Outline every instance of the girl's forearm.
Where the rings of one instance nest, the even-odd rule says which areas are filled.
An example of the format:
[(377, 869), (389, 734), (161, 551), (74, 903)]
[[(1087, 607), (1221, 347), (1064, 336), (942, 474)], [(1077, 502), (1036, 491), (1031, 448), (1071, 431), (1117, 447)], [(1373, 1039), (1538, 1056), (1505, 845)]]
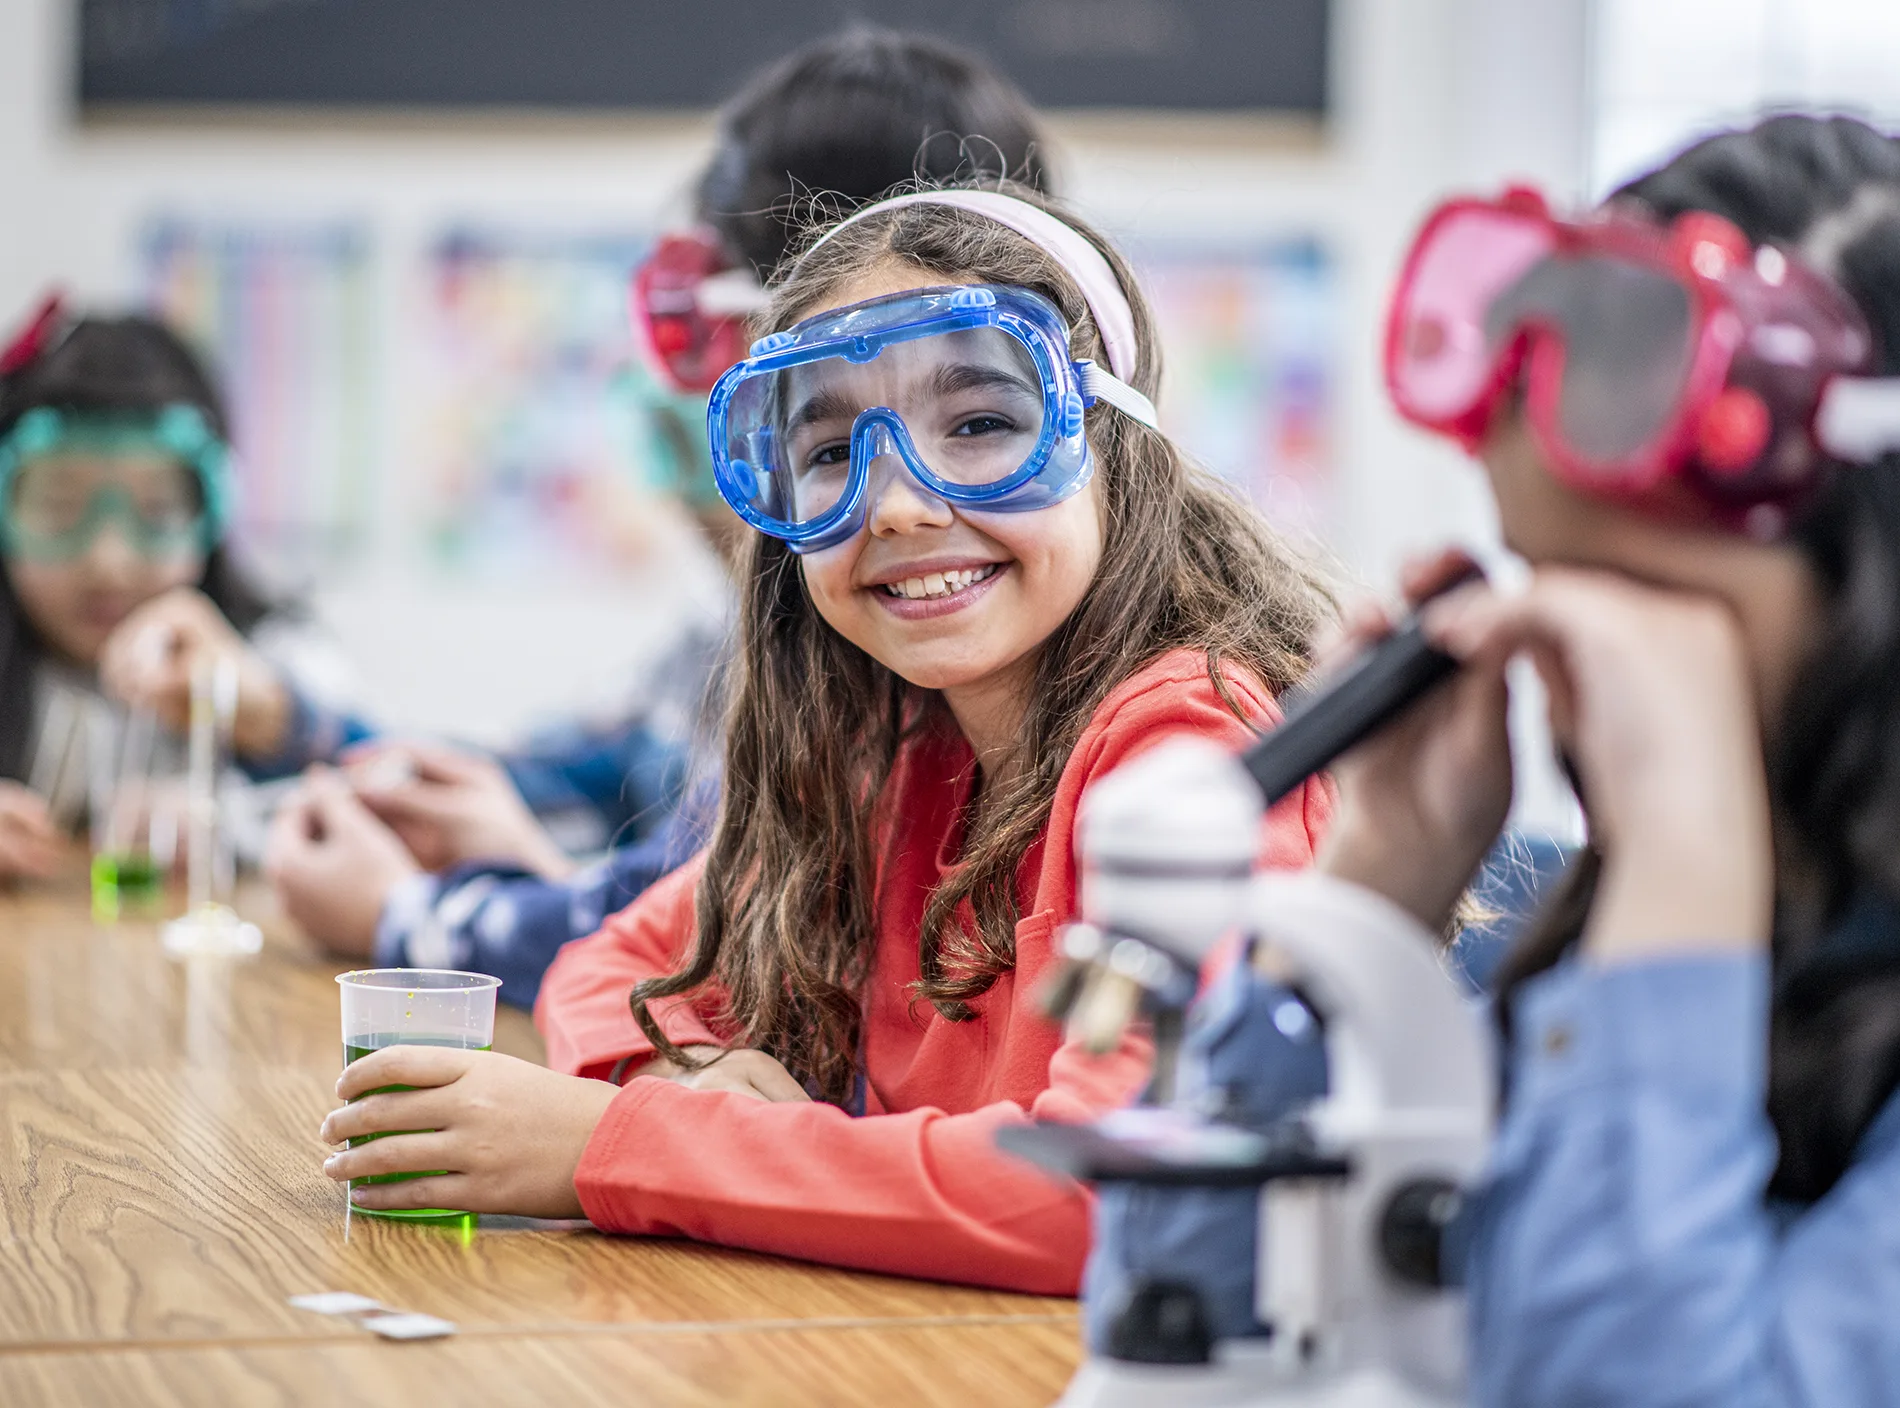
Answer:
[(1711, 838), (1669, 826), (1613, 846), (1606, 858), (1603, 875), (1583, 940), (1583, 952), (1593, 963), (1614, 964), (1706, 953), (1758, 954), (1767, 950), (1773, 915), (1773, 858), (1764, 814), (1753, 827), (1745, 816)]

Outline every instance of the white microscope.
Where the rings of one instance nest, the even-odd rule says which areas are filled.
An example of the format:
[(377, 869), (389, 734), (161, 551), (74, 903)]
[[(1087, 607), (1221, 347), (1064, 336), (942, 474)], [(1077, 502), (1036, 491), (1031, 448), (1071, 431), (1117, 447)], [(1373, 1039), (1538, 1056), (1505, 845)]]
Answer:
[[(1038, 1125), (1005, 1133), (1004, 1148), (1083, 1181), (1164, 1189), (1259, 1188), (1253, 1314), (1260, 1334), (1213, 1340), (1192, 1287), (1136, 1284), (1120, 1310), (1112, 1351), (1090, 1356), (1062, 1398), (1060, 1408), (1439, 1408), (1463, 1402), (1465, 1335), (1462, 1294), (1441, 1275), (1442, 1244), (1488, 1148), (1496, 1096), (1489, 1034), (1428, 943), (1378, 912), (1384, 900), (1309, 877), (1253, 874), (1263, 807), (1427, 691), (1453, 667), (1410, 629), (1391, 637), (1344, 680), (1297, 710), (1243, 760), (1197, 740), (1170, 742), (1101, 782), (1084, 798), (1079, 833), (1083, 920), (1064, 933), (1068, 967), (1049, 1003), (1092, 1043), (1107, 1046), (1138, 1012), (1153, 1021), (1157, 1074), (1142, 1103), (1088, 1126)], [(1326, 1062), (1326, 1095), (1265, 1128), (1223, 1122), (1175, 1070), (1201, 964), (1222, 938), (1236, 933), (1271, 947), (1285, 979), (1320, 1018)]]

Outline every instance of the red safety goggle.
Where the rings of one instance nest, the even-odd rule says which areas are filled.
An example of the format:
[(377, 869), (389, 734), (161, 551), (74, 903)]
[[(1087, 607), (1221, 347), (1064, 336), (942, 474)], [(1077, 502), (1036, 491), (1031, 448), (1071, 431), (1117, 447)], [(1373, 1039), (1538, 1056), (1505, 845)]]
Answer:
[[(1557, 219), (1536, 191), (1513, 189), (1498, 200), (1453, 199), (1429, 216), (1408, 254), (1388, 313), (1384, 364), (1390, 395), (1405, 418), (1475, 449), (1501, 405), (1522, 390), (1524, 415), (1555, 472), (1580, 489), (1772, 533), (1830, 459), (1869, 458), (1892, 445), (1897, 383), (1859, 379), (1873, 358), (1874, 342), (1860, 311), (1835, 284), (1780, 247), (1753, 248), (1738, 228), (1713, 215), (1693, 211), (1665, 227), (1615, 208), (1581, 223)], [(1859, 389), (1875, 396), (1834, 396)]]
[(707, 229), (665, 235), (634, 274), (631, 292), (632, 319), (642, 352), (656, 376), (680, 393), (706, 393), (724, 372), (745, 355), (748, 345), (746, 317), (764, 303), (764, 294), (749, 270), (736, 267), (716, 236)]

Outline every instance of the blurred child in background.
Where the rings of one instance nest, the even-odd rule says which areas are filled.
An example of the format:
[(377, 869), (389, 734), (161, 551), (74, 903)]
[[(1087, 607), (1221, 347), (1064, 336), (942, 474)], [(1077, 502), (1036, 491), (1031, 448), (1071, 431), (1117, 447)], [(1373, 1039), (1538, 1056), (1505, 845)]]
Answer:
[[(690, 630), (649, 672), (635, 709), (610, 729), (568, 727), (494, 763), (446, 748), (391, 744), (410, 766), (380, 773), (366, 754), (347, 773), (316, 776), (279, 818), (267, 864), (283, 903), (304, 928), (336, 951), (386, 964), (472, 969), (502, 976), (504, 999), (531, 1006), (543, 973), (561, 944), (588, 934), (699, 845), (710, 812), (678, 820), (693, 737), (720, 642), (703, 630)], [(983, 61), (934, 39), (859, 27), (808, 45), (761, 73), (722, 111), (715, 150), (695, 189), (696, 231), (668, 237), (635, 282), (642, 360), (635, 380), (650, 431), (642, 448), (655, 486), (682, 501), (707, 539), (728, 561), (744, 546), (743, 527), (717, 495), (706, 438), (706, 392), (747, 345), (741, 309), (762, 299), (759, 283), (779, 264), (796, 232), (822, 210), (841, 213), (908, 181), (1008, 176), (1040, 189), (1047, 186), (1040, 128), (1023, 97)], [(530, 814), (591, 809), (600, 826), (592, 844), (615, 846), (604, 859), (578, 868)]]
[[(149, 708), (174, 732), (186, 725), (193, 669), (209, 657), (230, 659), (239, 679), (233, 741), (238, 763), (255, 778), (289, 775), (366, 734), (359, 721), (319, 701), (332, 697), (339, 671), (290, 615), (273, 607), (233, 560), (227, 544), (231, 491), (226, 415), (220, 398), (201, 364), (174, 333), (148, 317), (71, 316), (54, 300), (0, 357), (0, 733), (0, 875), (45, 875), (57, 861), (59, 830), (83, 805), (90, 735), (76, 724), (88, 699)], [(27, 790), (37, 762), (48, 797)]]
[[(1507, 662), (1528, 656), (1548, 687), (1553, 731), (1578, 778), (1591, 844), (1497, 973), (1506, 1091), (1490, 1166), (1465, 1223), (1474, 1401), (1489, 1408), (1566, 1404), (1789, 1405), (1872, 1408), (1900, 1398), (1900, 1017), (1900, 144), (1862, 123), (1787, 115), (1706, 141), (1619, 192), (1591, 219), (1557, 223), (1527, 193), (1444, 205), (1419, 237), (1395, 298), (1387, 375), (1404, 414), (1476, 451), (1494, 489), (1505, 539), (1534, 569), (1521, 596), (1469, 586), (1424, 608), (1428, 633), (1465, 664), (1453, 683), (1339, 763), (1339, 815), (1314, 873), (1278, 884), (1279, 903), (1346, 931), (1384, 925), (1432, 945), (1508, 812), (1513, 778), (1505, 727)], [(1222, 1334), (1253, 1334), (1254, 1199), (1180, 1219), (1189, 1197), (1150, 1190), (1149, 1199), (1109, 1198), (1090, 1280), (1090, 1337), (1101, 1347), (1129, 1272), (1199, 1287)], [(1196, 1052), (1216, 1090), (1276, 1085), (1283, 1110), (1321, 1093), (1325, 1070), (1280, 1014), (1289, 992), (1263, 973)], [(1466, 565), (1451, 553), (1408, 573), (1417, 599)], [(1376, 610), (1356, 623), (1361, 644), (1388, 629)]]
[[(1275, 696), (1301, 674), (1327, 598), (1256, 514), (1154, 428), (1160, 356), (1152, 315), (1122, 258), (1088, 227), (1020, 188), (900, 195), (845, 221), (789, 268), (760, 330), (769, 334), (714, 392), (712, 441), (722, 493), (757, 531), (746, 564), (718, 821), (707, 849), (554, 964), (537, 1009), (555, 1071), (486, 1052), (392, 1047), (348, 1068), (325, 1140), (403, 1129), (330, 1158), (332, 1178), (426, 1169), (448, 1173), (353, 1191), (362, 1207), (445, 1206), (590, 1218), (606, 1230), (692, 1237), (825, 1262), (1055, 1294), (1074, 1293), (1087, 1243), (1087, 1196), (997, 1152), (997, 1130), (1033, 1117), (1079, 1120), (1126, 1100), (1147, 1074), (1148, 1042), (1132, 1034), (1108, 1057), (1091, 1059), (1037, 1011), (1037, 987), (1058, 960), (1055, 932), (1076, 908), (1075, 808), (1087, 783), (1170, 735), (1193, 734), (1236, 747), (1276, 719)], [(1261, 838), (1267, 864), (1306, 865), (1329, 804), (1317, 781), (1274, 810)]]

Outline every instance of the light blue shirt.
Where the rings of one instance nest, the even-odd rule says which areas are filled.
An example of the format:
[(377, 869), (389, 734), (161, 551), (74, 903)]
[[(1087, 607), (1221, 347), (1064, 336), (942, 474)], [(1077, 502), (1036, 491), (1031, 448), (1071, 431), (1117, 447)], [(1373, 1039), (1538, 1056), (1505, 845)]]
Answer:
[(1571, 962), (1527, 984), (1518, 998), (1509, 1101), (1472, 1224), (1469, 1267), (1473, 1401), (1483, 1408), (1642, 1408), (1856, 1408), (1900, 1404), (1900, 1096), (1892, 1099), (1864, 1137), (1855, 1163), (1823, 1200), (1798, 1210), (1767, 1203), (1763, 1192), (1778, 1155), (1765, 1104), (1768, 968), (1764, 957), (1672, 959), (1606, 968)]

